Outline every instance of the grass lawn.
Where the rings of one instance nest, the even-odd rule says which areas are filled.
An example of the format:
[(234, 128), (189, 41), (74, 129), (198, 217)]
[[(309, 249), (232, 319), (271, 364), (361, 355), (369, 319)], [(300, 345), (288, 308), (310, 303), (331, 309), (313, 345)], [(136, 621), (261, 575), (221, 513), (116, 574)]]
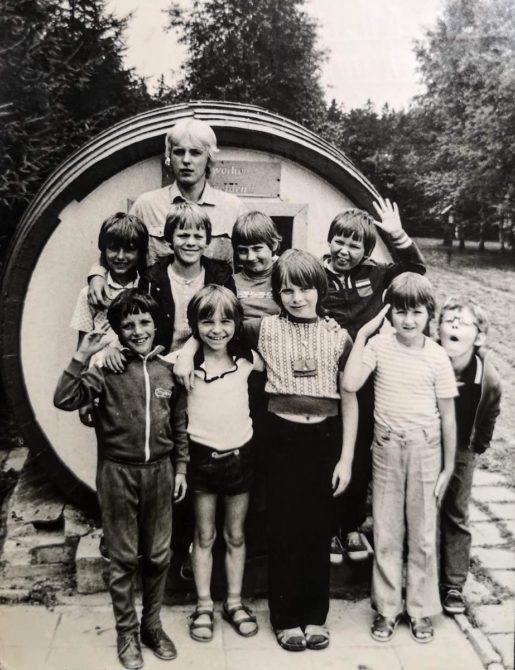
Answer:
[(492, 446), (479, 460), (479, 467), (503, 473), (511, 484), (515, 487), (515, 287), (515, 252), (502, 254), (492, 245), (483, 252), (478, 252), (474, 245), (461, 252), (455, 247), (450, 255), (439, 240), (419, 238), (417, 242), (426, 260), (429, 278), (435, 287), (439, 305), (447, 297), (453, 294), (462, 294), (471, 296), (487, 309), (490, 319), (490, 328), (487, 339), (487, 346), (492, 351), (495, 364), (500, 373), (503, 384), (503, 396), (500, 416), (497, 423)]

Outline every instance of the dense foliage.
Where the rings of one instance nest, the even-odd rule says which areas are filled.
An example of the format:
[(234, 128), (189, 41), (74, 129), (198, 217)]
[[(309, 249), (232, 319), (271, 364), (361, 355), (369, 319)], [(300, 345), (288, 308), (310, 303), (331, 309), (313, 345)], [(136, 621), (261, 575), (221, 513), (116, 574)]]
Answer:
[(320, 81), (320, 68), (325, 57), (324, 53), (317, 45), (317, 22), (303, 10), (304, 0), (193, 0), (191, 10), (185, 11), (178, 3), (172, 3), (169, 10), (170, 27), (179, 31), (180, 41), (186, 45), (187, 55), (182, 68), (183, 75), (178, 92), (183, 99), (206, 99), (235, 101), (259, 105), (297, 121), (313, 129), (317, 129), (325, 113), (324, 93)]
[(144, 84), (123, 65), (124, 37), (127, 19), (118, 19), (106, 13), (104, 0), (2, 0), (0, 15), (0, 101), (2, 151), (0, 155), (0, 205), (1, 237), (5, 238), (17, 223), (23, 211), (43, 182), (61, 161), (90, 138), (119, 120), (144, 109), (151, 103)]

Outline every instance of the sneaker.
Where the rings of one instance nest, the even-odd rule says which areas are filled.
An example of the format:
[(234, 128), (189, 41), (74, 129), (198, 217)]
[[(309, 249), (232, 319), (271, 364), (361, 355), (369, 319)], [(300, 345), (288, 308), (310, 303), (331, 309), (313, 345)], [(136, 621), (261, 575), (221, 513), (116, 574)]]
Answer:
[(162, 660), (174, 660), (177, 656), (176, 646), (164, 631), (160, 625), (153, 628), (148, 628), (141, 627), (141, 642), (152, 650), (155, 656)]
[(442, 604), (445, 612), (452, 615), (456, 614), (460, 614), (464, 613), (466, 608), (463, 596), (459, 589), (450, 588), (445, 590)]
[(336, 565), (343, 563), (343, 555), (344, 551), (340, 540), (338, 536), (333, 536), (331, 540), (330, 549), (330, 560), (331, 564)]
[(183, 580), (190, 581), (194, 579), (194, 576), (192, 562), (192, 554), (193, 546), (194, 545), (190, 544), (188, 552), (181, 565), (180, 570), (180, 575)]
[(137, 633), (125, 633), (118, 635), (117, 641), (117, 651), (120, 662), (126, 670), (138, 670), (144, 666), (139, 639)]
[(345, 541), (345, 551), (349, 559), (353, 561), (361, 561), (367, 559), (369, 555), (373, 553), (370, 543), (364, 534), (357, 531), (349, 532)]

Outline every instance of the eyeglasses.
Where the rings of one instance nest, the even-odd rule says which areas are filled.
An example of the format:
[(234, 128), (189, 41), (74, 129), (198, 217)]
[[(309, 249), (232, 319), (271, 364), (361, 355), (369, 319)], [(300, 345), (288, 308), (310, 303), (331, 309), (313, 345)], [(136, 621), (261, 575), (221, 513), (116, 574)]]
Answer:
[(465, 326), (477, 326), (477, 322), (473, 320), (465, 318), (460, 315), (450, 315), (450, 314), (443, 317), (441, 322), (447, 324), (453, 324), (456, 320), (458, 323), (458, 325)]

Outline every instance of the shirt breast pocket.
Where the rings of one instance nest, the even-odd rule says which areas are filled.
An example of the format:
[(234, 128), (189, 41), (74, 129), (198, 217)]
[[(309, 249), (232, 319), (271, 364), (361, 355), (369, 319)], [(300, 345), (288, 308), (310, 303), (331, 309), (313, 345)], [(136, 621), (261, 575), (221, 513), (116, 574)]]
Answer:
[(361, 280), (357, 281), (355, 285), (358, 295), (363, 298), (368, 297), (373, 295), (373, 288), (370, 282), (367, 278), (366, 280)]

